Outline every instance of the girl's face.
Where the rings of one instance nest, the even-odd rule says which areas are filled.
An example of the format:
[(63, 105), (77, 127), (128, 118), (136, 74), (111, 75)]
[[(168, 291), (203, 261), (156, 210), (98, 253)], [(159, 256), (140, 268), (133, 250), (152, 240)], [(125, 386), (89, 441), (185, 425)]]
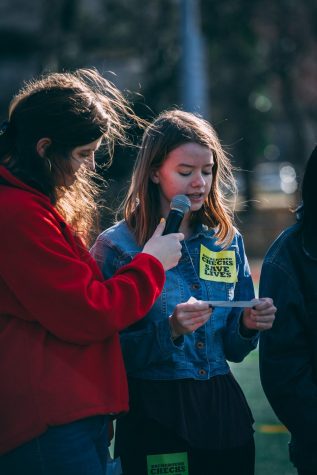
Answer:
[(170, 209), (170, 202), (175, 195), (184, 194), (191, 200), (191, 211), (196, 211), (201, 208), (210, 191), (213, 177), (212, 170), (214, 164), (213, 153), (208, 147), (200, 145), (196, 143), (187, 143), (178, 147), (168, 154), (165, 160), (159, 169), (152, 172), (151, 177), (152, 181), (159, 185), (161, 213), (165, 218), (168, 214)]
[(97, 150), (98, 150), (100, 146), (102, 141), (102, 137), (86, 145), (79, 146), (74, 148), (71, 153), (70, 165), (73, 173), (66, 176), (66, 181), (65, 186), (71, 186), (74, 182), (76, 178), (76, 174), (83, 165), (92, 170), (95, 170), (95, 154)]

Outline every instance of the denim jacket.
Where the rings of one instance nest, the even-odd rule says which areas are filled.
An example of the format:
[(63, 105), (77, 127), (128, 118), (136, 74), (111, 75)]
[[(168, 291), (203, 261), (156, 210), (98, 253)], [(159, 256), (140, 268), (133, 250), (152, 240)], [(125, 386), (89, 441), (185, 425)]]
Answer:
[[(140, 379), (167, 380), (189, 378), (204, 380), (216, 375), (229, 373), (228, 361), (239, 362), (252, 350), (256, 347), (258, 334), (250, 338), (242, 337), (239, 331), (242, 308), (215, 308), (208, 322), (193, 333), (182, 336), (175, 340), (171, 338), (168, 318), (173, 312), (176, 305), (186, 301), (192, 296), (199, 300), (248, 300), (254, 298), (254, 289), (241, 235), (237, 231), (230, 246), (224, 250), (217, 245), (213, 230), (209, 230), (204, 226), (199, 226), (194, 234), (186, 241), (182, 243), (182, 256), (177, 266), (167, 271), (164, 289), (146, 317), (121, 333), (121, 342), (126, 368), (129, 375)], [(142, 249), (137, 244), (126, 223), (122, 221), (100, 234), (91, 251), (106, 278), (110, 277), (123, 265), (130, 261)]]
[(276, 317), (272, 330), (262, 333), (260, 339), (260, 372), (262, 385), (268, 399), (278, 417), (285, 425), (291, 433), (290, 458), (297, 467), (317, 472), (317, 439), (316, 435), (317, 425), (317, 255), (316, 228), (303, 230), (301, 218), (298, 223), (284, 231), (274, 242), (266, 255), (262, 269), (260, 283), (260, 294), (272, 297), (277, 308)]

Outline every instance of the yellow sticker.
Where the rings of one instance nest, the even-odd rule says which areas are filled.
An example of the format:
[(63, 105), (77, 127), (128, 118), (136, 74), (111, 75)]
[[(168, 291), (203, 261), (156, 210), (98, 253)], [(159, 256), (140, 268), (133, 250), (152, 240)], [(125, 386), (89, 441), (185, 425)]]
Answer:
[(211, 281), (233, 283), (237, 281), (236, 258), (235, 251), (223, 251), (215, 252), (210, 250), (201, 244), (200, 255), (200, 266), (199, 271), (201, 280), (202, 279)]

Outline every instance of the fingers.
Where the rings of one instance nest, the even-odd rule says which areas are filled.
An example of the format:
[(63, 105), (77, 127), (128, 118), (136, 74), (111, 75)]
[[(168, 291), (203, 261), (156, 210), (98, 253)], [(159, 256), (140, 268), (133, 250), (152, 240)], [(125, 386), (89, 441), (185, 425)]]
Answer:
[(197, 300), (193, 302), (187, 302), (179, 304), (178, 304), (176, 308), (185, 312), (194, 312), (205, 311), (212, 312), (212, 308), (208, 306), (210, 305), (209, 304), (203, 301), (199, 301)]
[(243, 316), (243, 323), (246, 328), (252, 329), (260, 331), (269, 330), (273, 325), (275, 317), (276, 309), (271, 298), (261, 298), (259, 303), (255, 305), (252, 309), (245, 309)]
[(265, 320), (272, 320), (272, 316), (274, 321), (274, 316), (277, 310), (278, 309), (274, 306), (273, 301), (271, 298), (262, 298), (260, 303), (255, 306), (251, 311), (251, 316), (255, 316), (257, 318), (262, 317), (264, 321)]
[(190, 333), (194, 331), (206, 323), (209, 319), (213, 310), (209, 308), (209, 305), (204, 302), (197, 301), (194, 303), (183, 303), (176, 306), (172, 316), (171, 317), (173, 324), (176, 329), (178, 333), (183, 334)]
[(203, 315), (205, 316), (196, 317), (191, 319), (187, 321), (183, 321), (182, 320), (181, 325), (184, 330), (184, 333), (191, 333), (195, 331), (202, 326), (209, 320), (210, 316), (211, 315)]
[(184, 317), (184, 318), (180, 320), (183, 326), (188, 326), (201, 325), (205, 323), (209, 320), (210, 316), (210, 313), (202, 313), (200, 314), (195, 314), (190, 316)]
[(259, 330), (257, 331), (262, 331), (271, 329), (273, 325), (273, 321), (275, 320), (266, 321), (260, 320), (262, 321), (258, 321), (254, 322), (254, 329)]
[(160, 222), (156, 228), (153, 234), (153, 236), (161, 236), (165, 228), (166, 222), (164, 218), (162, 218)]
[(275, 306), (273, 306), (266, 309), (261, 310), (253, 309), (251, 311), (251, 315), (254, 315), (258, 317), (262, 317), (275, 315), (276, 311), (277, 310)]
[(192, 320), (191, 325), (193, 328), (192, 332), (193, 331), (195, 331), (195, 330), (203, 325), (209, 320), (210, 316), (211, 315), (202, 315), (204, 316), (197, 317)]
[(173, 233), (168, 235), (170, 239), (171, 238), (178, 240), (176, 241), (180, 241), (184, 240), (184, 234), (182, 233)]
[[(163, 236), (162, 235), (162, 234), (165, 228), (166, 222), (164, 218), (162, 218), (160, 222), (156, 228), (152, 236), (153, 237)], [(184, 237), (183, 233), (172, 233), (167, 235), (170, 237), (173, 236), (178, 240), (180, 241), (184, 239)]]
[(271, 298), (261, 298), (259, 303), (253, 307), (255, 310), (260, 311), (267, 309), (275, 309), (274, 312), (276, 311), (276, 307), (274, 306), (273, 301)]
[(193, 324), (197, 322), (206, 321), (210, 318), (211, 312), (209, 311), (201, 311), (199, 312), (175, 312), (175, 317), (180, 324), (185, 325)]
[(272, 327), (275, 317), (275, 312), (271, 313), (267, 313), (261, 314), (258, 312), (252, 311), (249, 317), (249, 323), (248, 327), (252, 326), (253, 329), (256, 329), (260, 331), (269, 329)]

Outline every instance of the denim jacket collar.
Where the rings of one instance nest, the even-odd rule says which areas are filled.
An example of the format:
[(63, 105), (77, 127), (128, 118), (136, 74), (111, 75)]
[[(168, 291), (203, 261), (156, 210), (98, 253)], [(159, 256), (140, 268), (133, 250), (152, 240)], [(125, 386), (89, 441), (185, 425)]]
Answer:
[(189, 241), (202, 237), (209, 239), (213, 239), (214, 238), (215, 230), (207, 227), (206, 225), (199, 223), (197, 224), (196, 224), (192, 234), (188, 239), (188, 241)]

